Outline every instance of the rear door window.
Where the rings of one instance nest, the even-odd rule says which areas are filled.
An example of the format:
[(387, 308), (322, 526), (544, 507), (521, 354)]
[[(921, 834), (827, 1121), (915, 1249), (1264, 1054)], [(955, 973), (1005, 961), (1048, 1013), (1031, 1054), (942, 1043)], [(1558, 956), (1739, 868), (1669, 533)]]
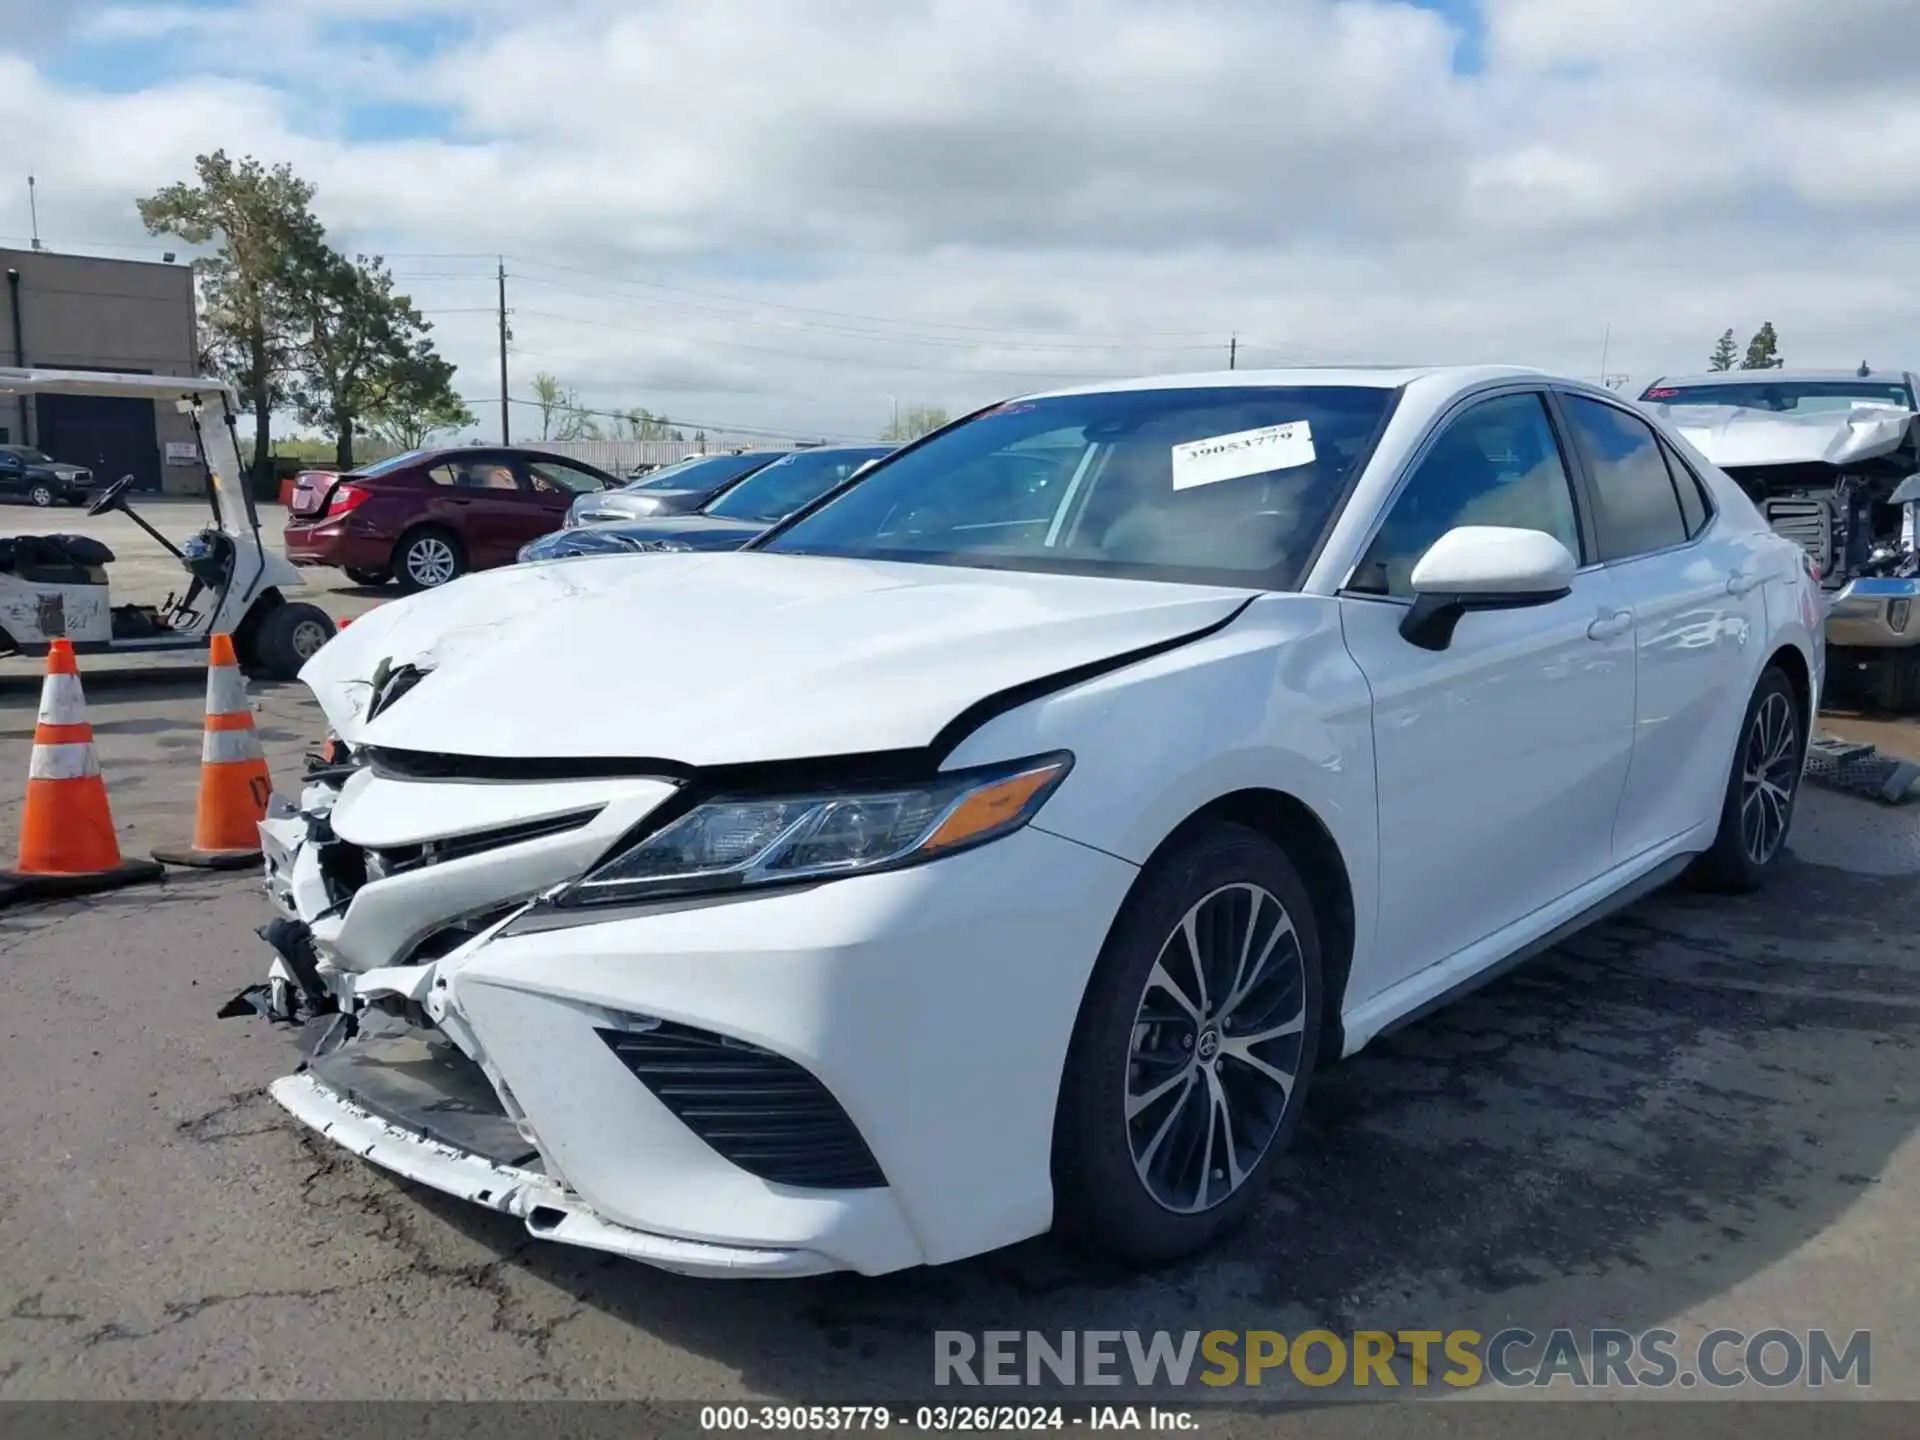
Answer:
[(1690, 533), (1673, 480), (1653, 430), (1645, 422), (1612, 405), (1582, 396), (1563, 395), (1560, 402), (1592, 483), (1596, 508), (1595, 523), (1602, 561), (1625, 559), (1686, 543)]
[(557, 460), (541, 459), (528, 462), (528, 471), (533, 489), (538, 493), (551, 494), (567, 494), (596, 493), (605, 488), (605, 481), (591, 472)]

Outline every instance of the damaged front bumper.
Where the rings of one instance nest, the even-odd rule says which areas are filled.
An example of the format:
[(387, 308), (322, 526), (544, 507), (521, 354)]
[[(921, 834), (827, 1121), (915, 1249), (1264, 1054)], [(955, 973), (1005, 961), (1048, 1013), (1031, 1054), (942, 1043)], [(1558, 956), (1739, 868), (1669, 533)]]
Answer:
[[(362, 789), (371, 781), (335, 771), (325, 782), (308, 785), (297, 807), (276, 796), (261, 827), (266, 893), (280, 916), (257, 931), (271, 952), (266, 981), (237, 994), (218, 1013), (223, 1017), (257, 1016), (293, 1029), (303, 1062), (298, 1072), (271, 1084), (269, 1094), (317, 1134), (407, 1179), (520, 1219), (534, 1236), (613, 1253), (680, 1273), (708, 1276), (804, 1276), (845, 1268), (844, 1261), (796, 1246), (746, 1246), (651, 1232), (605, 1220), (558, 1176), (475, 1035), (447, 998), (447, 978), (460, 954), (526, 907), (524, 892), (578, 866), (570, 852), (605, 843), (590, 837), (539, 860), (525, 848), (553, 850), (557, 829), (503, 846), (519, 873), (505, 882), (488, 849), (470, 849), (426, 885), (402, 883), (400, 896), (376, 893), (420, 871), (385, 872), (386, 857), (407, 846), (361, 847), (342, 840), (332, 828), (343, 788)], [(473, 912), (473, 897), (482, 893), (513, 898)], [(399, 807), (390, 795), (373, 816), (374, 830)], [(604, 830), (629, 822), (625, 813), (581, 829)]]
[[(1032, 827), (932, 864), (731, 898), (558, 913), (539, 898), (587, 870), (677, 788), (655, 779), (423, 781), (365, 769), (278, 806), (262, 825), (267, 891), (286, 925), (267, 928), (270, 979), (232, 1009), (296, 1025), (305, 1063), (271, 1090), (277, 1101), (318, 1133), (403, 1176), (521, 1218), (533, 1236), (612, 1252), (681, 1273), (720, 1277), (885, 1272), (972, 1255), (1041, 1234), (1051, 1222), (1052, 1095), (1104, 926), (1138, 873), (1128, 862)], [(994, 1044), (965, 1019), (992, 1010)]]

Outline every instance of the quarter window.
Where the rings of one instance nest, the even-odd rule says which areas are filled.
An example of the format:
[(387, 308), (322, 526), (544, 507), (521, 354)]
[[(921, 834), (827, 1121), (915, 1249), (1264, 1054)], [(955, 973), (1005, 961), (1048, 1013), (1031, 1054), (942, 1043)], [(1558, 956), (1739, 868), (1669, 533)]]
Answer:
[(1619, 560), (1685, 543), (1690, 534), (1675, 486), (1652, 429), (1644, 422), (1609, 404), (1579, 396), (1564, 396), (1563, 404), (1573, 436), (1592, 479), (1596, 511), (1595, 520), (1601, 560)]
[(1713, 514), (1703, 483), (1689, 465), (1673, 450), (1663, 442), (1661, 448), (1679, 498), (1688, 539), (1700, 535)]
[(1577, 558), (1582, 552), (1570, 483), (1542, 398), (1535, 392), (1501, 397), (1478, 403), (1450, 423), (1407, 482), (1347, 587), (1357, 593), (1409, 597), (1412, 571), (1426, 551), (1449, 530), (1461, 525), (1490, 525), (1539, 530), (1559, 540)]

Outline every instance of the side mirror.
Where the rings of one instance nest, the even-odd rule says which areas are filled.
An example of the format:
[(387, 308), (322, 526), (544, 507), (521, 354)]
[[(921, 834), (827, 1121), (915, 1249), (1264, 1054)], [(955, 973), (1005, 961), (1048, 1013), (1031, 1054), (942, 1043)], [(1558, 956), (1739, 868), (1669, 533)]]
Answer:
[(1514, 609), (1550, 604), (1570, 594), (1578, 563), (1561, 542), (1541, 531), (1508, 527), (1460, 526), (1445, 533), (1417, 563), (1410, 578), (1415, 599), (1399, 628), (1403, 638), (1422, 648), (1438, 651), (1448, 648), (1460, 618), (1469, 611)]

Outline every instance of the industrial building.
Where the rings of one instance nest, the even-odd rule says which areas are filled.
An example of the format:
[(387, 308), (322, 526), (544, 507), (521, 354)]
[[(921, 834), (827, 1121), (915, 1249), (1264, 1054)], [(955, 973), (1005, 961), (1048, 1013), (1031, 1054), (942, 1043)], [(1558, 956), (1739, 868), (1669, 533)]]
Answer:
[[(29, 250), (0, 249), (6, 285), (0, 292), (0, 349), (9, 364), (25, 367), (189, 375), (199, 370), (193, 277), (187, 264), (120, 260)], [(194, 436), (190, 422), (169, 406), (133, 399), (48, 395), (0, 401), (0, 443), (32, 444), (56, 460), (90, 468), (99, 484), (132, 474), (139, 490), (194, 494), (204, 489), (204, 478), (194, 461)]]

